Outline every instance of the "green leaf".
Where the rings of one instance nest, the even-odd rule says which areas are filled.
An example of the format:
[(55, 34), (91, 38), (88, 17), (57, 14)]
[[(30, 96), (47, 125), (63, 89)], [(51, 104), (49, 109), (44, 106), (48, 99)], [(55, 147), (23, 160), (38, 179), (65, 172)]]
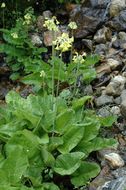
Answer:
[(45, 146), (42, 146), (41, 149), (41, 153), (42, 159), (45, 165), (49, 167), (49, 166), (53, 166), (55, 162), (55, 158), (53, 156), (47, 149)]
[(72, 108), (75, 110), (82, 107), (86, 102), (92, 98), (91, 96), (85, 96), (79, 99), (76, 99), (72, 101)]
[(111, 138), (112, 139), (108, 139), (97, 137), (91, 141), (85, 142), (85, 139), (84, 139), (79, 143), (75, 149), (75, 151), (77, 150), (83, 152), (88, 156), (89, 154), (90, 153), (94, 151), (100, 150), (106, 148), (111, 147), (115, 147), (117, 145), (117, 141), (116, 140)]
[(65, 109), (67, 110), (63, 110), (56, 118), (55, 124), (56, 122), (55, 130), (61, 134), (65, 132), (67, 130), (67, 126), (71, 123), (72, 123), (75, 118), (75, 112), (71, 109)]
[(90, 68), (88, 69), (84, 69), (83, 72), (83, 79), (85, 83), (89, 84), (92, 80), (96, 78), (96, 70), (94, 68)]
[(87, 56), (85, 60), (85, 63), (83, 63), (87, 66), (90, 66), (96, 64), (98, 61), (99, 63), (100, 57), (99, 55), (89, 55), (91, 56)]
[(58, 152), (59, 150), (62, 154), (69, 153), (76, 145), (77, 147), (77, 145), (83, 137), (84, 132), (84, 128), (83, 127), (79, 127), (75, 125), (71, 125), (73, 126), (69, 126), (69, 128), (63, 136), (63, 145), (62, 145), (58, 147)]
[(72, 176), (73, 176), (71, 179), (72, 184), (77, 187), (85, 185), (90, 179), (95, 177), (99, 174), (100, 170), (100, 168), (97, 164), (88, 162), (82, 162), (80, 166), (75, 172)]
[(22, 176), (25, 172), (28, 166), (28, 160), (27, 156), (24, 151), (23, 148), (24, 147), (19, 146), (15, 146), (15, 147), (8, 156), (3, 165), (2, 164), (2, 168), (0, 170), (0, 176), (2, 172), (3, 173), (4, 170), (6, 176), (6, 180), (8, 183), (15, 184), (19, 183), (21, 180)]
[(50, 137), (49, 142), (48, 149), (50, 152), (56, 149), (57, 149), (58, 146), (63, 144), (63, 138), (61, 137)]
[(71, 153), (60, 155), (57, 157), (54, 169), (55, 172), (61, 175), (70, 175), (76, 171), (80, 166), (81, 162), (81, 160), (85, 155), (84, 153), (80, 152), (74, 152), (72, 153)]
[(53, 183), (43, 183), (44, 190), (60, 190), (57, 185), (56, 185)]
[(101, 123), (101, 125), (107, 127), (111, 127), (113, 123), (117, 121), (117, 116), (110, 116), (106, 117), (99, 117), (99, 119)]

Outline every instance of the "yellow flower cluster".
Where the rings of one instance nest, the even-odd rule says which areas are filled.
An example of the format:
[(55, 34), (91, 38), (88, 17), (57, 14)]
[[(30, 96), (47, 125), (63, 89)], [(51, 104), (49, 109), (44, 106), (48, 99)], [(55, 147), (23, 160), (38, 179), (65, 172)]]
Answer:
[(12, 32), (14, 33), (11, 33), (11, 36), (15, 39), (19, 38), (18, 37), (18, 34), (16, 32)]
[(77, 25), (76, 22), (70, 22), (68, 25), (68, 27), (74, 30), (77, 29)]
[(57, 25), (59, 24), (59, 23), (55, 16), (54, 16), (50, 19), (48, 18), (47, 17), (43, 26), (46, 27), (47, 27), (48, 30), (53, 31), (58, 31), (59, 30)]
[(72, 37), (70, 38), (68, 34), (69, 33), (62, 33), (62, 35), (58, 37), (57, 38), (54, 42), (53, 40), (53, 44), (56, 45), (55, 49), (60, 51), (63, 52), (68, 51), (71, 47), (74, 40), (74, 38)]
[(24, 20), (23, 25), (27, 24), (28, 26), (31, 22), (31, 16), (28, 12), (26, 15), (24, 15), (25, 22)]
[(72, 59), (74, 63), (79, 63), (83, 64), (85, 60), (84, 59), (85, 55), (86, 57), (86, 53), (84, 53), (81, 55), (78, 54), (78, 52), (74, 53), (77, 54), (72, 58), (74, 59)]
[(1, 4), (1, 8), (5, 8), (6, 6), (6, 4), (4, 2)]

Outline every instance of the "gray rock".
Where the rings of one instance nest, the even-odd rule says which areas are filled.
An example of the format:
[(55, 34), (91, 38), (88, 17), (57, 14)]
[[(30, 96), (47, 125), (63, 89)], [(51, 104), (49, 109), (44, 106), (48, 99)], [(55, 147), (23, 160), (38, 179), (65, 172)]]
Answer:
[(121, 61), (119, 61), (113, 58), (108, 58), (107, 61), (108, 66), (109, 65), (112, 70), (116, 69), (118, 66), (122, 65)]
[(126, 0), (121, 0), (121, 3), (120, 0), (111, 0), (111, 3), (109, 9), (109, 13), (111, 17), (114, 17), (118, 15), (121, 10), (125, 9), (126, 4), (125, 1)]
[(109, 106), (105, 106), (101, 108), (97, 111), (97, 114), (102, 117), (112, 116), (110, 115), (112, 115), (110, 111), (110, 107)]
[(122, 104), (121, 103), (121, 97), (119, 97), (121, 96), (117, 97), (114, 99), (114, 103), (118, 105)]
[(108, 23), (110, 27), (117, 31), (122, 31), (126, 30), (126, 10), (124, 10), (120, 12), (118, 16), (114, 17), (111, 21), (108, 22), (110, 23)]
[(32, 41), (33, 45), (40, 46), (42, 45), (42, 41), (39, 35), (37, 34), (39, 33), (35, 33), (31, 35), (31, 43)]
[(100, 96), (101, 97), (96, 98), (95, 102), (97, 107), (103, 106), (104, 105), (113, 103), (113, 99), (114, 101), (113, 96), (109, 96), (104, 94)]
[(115, 178), (123, 177), (125, 175), (126, 177), (126, 167), (125, 166), (123, 167), (117, 168), (117, 169), (112, 171), (112, 174), (114, 177)]
[(104, 185), (97, 188), (97, 190), (125, 190), (126, 188), (126, 176), (122, 176), (124, 177), (120, 177), (115, 180), (110, 181), (105, 183)]
[(93, 90), (91, 85), (87, 85), (84, 89), (83, 91), (84, 95), (93, 95)]
[(92, 51), (93, 45), (93, 44), (92, 40), (86, 39), (82, 39), (82, 41), (83, 45)]
[(121, 96), (121, 100), (122, 102), (126, 101), (126, 90), (125, 88), (122, 92), (120, 98)]
[(107, 46), (104, 44), (100, 44), (96, 45), (94, 53), (100, 55), (106, 55), (107, 51)]
[(98, 30), (94, 36), (94, 41), (98, 43), (106, 43), (107, 40), (110, 40), (112, 35), (110, 29), (104, 26), (103, 28)]
[(116, 115), (119, 116), (120, 114), (120, 108), (117, 106), (113, 106), (110, 111), (112, 114), (112, 115)]
[(90, 0), (92, 7), (97, 8), (106, 8), (108, 4), (109, 2), (110, 4), (110, 0)]
[(96, 9), (92, 7), (80, 7), (82, 8), (77, 8), (73, 9), (73, 10), (70, 15), (70, 20), (72, 21), (76, 21), (74, 22), (78, 23), (78, 27), (76, 31), (74, 33), (75, 38), (84, 38), (89, 35), (95, 33), (98, 27), (98, 26), (103, 24), (105, 19), (106, 19), (105, 10), (106, 9)]
[(111, 95), (117, 96), (121, 94), (122, 90), (124, 89), (125, 81), (126, 83), (126, 78), (120, 75), (118, 75), (114, 77), (111, 81), (106, 88), (106, 94)]

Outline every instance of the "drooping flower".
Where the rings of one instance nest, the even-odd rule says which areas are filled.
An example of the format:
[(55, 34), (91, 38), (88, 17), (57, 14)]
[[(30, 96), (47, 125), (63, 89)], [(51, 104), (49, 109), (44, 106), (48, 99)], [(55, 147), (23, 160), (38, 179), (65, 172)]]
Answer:
[(46, 18), (45, 22), (43, 26), (46, 27), (47, 27), (48, 30), (53, 31), (59, 31), (58, 26), (56, 26), (60, 23), (59, 22), (54, 15), (53, 17), (49, 19), (50, 18)]
[(11, 33), (11, 36), (15, 39), (19, 38), (18, 37), (18, 34), (16, 32), (12, 32), (14, 33)]
[(74, 38), (72, 37), (70, 38), (68, 34), (69, 33), (62, 33), (62, 35), (58, 37), (57, 38), (54, 42), (53, 40), (53, 44), (56, 45), (55, 49), (60, 51), (63, 52), (68, 51), (71, 47), (74, 40)]
[(5, 8), (6, 6), (6, 4), (4, 2), (1, 4), (1, 8)]
[(24, 20), (23, 25), (27, 24), (28, 26), (31, 22), (31, 18), (32, 19), (30, 14), (28, 13), (24, 15), (25, 22)]
[(68, 25), (68, 27), (71, 27), (69, 28), (74, 30), (77, 29), (77, 25), (76, 22), (72, 21), (74, 22), (70, 22)]
[(85, 60), (84, 58), (86, 55), (86, 53), (81, 54), (83, 55), (78, 54), (78, 52), (75, 52), (76, 55), (74, 55), (73, 59), (72, 59), (74, 63), (79, 63), (83, 64)]

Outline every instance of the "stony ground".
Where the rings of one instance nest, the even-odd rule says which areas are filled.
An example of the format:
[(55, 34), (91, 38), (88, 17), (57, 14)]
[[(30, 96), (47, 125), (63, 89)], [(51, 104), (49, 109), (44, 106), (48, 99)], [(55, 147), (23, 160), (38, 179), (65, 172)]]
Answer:
[[(90, 190), (126, 190), (126, 120), (125, 122), (126, 116), (126, 0), (91, 0), (86, 1), (84, 0), (82, 5), (67, 4), (65, 9), (57, 10), (55, 14), (60, 20), (62, 24), (61, 29), (63, 30), (67, 30), (66, 24), (68, 20), (77, 22), (78, 28), (74, 34), (75, 38), (75, 48), (81, 52), (94, 53), (100, 55), (101, 61), (96, 67), (97, 74), (97, 78), (93, 81), (91, 85), (83, 86), (82, 91), (84, 95), (88, 94), (94, 97), (93, 105), (99, 115), (104, 116), (117, 115), (118, 119), (112, 128), (103, 131), (103, 136), (116, 138), (119, 144), (117, 148), (104, 150), (97, 152), (95, 156), (96, 161), (100, 163), (101, 167), (101, 173), (91, 183), (88, 188)], [(15, 83), (9, 80), (10, 71), (4, 62), (3, 55), (0, 58), (0, 101), (4, 103), (4, 97), (10, 89), (14, 89), (19, 92), (24, 96), (26, 96), (33, 90), (29, 87), (24, 85), (17, 81)], [(37, 25), (39, 32), (32, 35), (32, 40), (36, 45), (40, 45), (44, 44), (47, 47), (51, 45), (51, 36), (49, 32), (44, 30), (42, 26), (45, 17), (53, 14), (49, 11), (44, 11), (42, 15), (37, 18)]]

